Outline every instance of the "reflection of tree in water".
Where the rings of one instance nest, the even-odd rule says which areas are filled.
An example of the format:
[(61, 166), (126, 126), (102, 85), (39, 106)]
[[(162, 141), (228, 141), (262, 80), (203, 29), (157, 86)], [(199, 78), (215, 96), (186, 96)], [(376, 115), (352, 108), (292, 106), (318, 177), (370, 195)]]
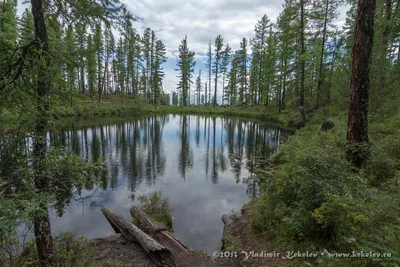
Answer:
[(230, 163), (238, 184), (241, 180), (241, 170), (245, 159), (245, 166), (250, 173), (249, 177), (244, 178), (242, 182), (248, 184), (248, 193), (250, 196), (254, 196), (258, 190), (256, 174), (258, 168), (269, 164), (267, 159), (278, 149), (282, 134), (280, 128), (271, 128), (267, 125), (254, 122), (245, 122), (238, 120), (226, 120), (224, 127), (227, 134), (226, 138), (226, 142), (228, 149)]
[(200, 140), (200, 116), (196, 116), (196, 125), (195, 136), (197, 148), (199, 148)]
[[(210, 139), (210, 118), (206, 118), (205, 121), (205, 131), (207, 128), (207, 138), (206, 143), (207, 141), (206, 159), (206, 178), (208, 178), (209, 168), (209, 155)], [(208, 121), (208, 125), (207, 127), (207, 123)]]
[[(219, 146), (217, 146), (217, 118), (213, 117), (214, 118), (204, 118), (204, 139), (206, 146), (205, 162), (206, 172), (206, 178), (208, 178), (210, 168), (211, 166), (211, 179), (214, 184), (217, 184), (218, 182), (219, 173), (226, 171), (227, 167), (226, 158), (224, 150), (223, 136), (224, 136), (223, 128), (221, 127), (219, 135), (220, 141), (221, 142)], [(212, 128), (212, 138), (211, 135), (211, 126)], [(221, 118), (221, 126), (223, 122)], [(212, 126), (210, 125), (212, 120)], [(210, 146), (212, 147), (210, 152)]]
[(186, 178), (186, 173), (188, 168), (192, 168), (193, 164), (193, 151), (190, 147), (190, 117), (188, 123), (188, 118), (189, 116), (184, 115), (181, 117), (180, 124), (180, 136), (181, 146), (178, 157), (179, 166), (179, 170), (181, 174), (182, 178)]
[(229, 155), (229, 159), (235, 176), (235, 180), (239, 183), (241, 176), (241, 172), (243, 161), (243, 155), (245, 136), (245, 127), (244, 123), (238, 120), (229, 120), (226, 125), (225, 128), (227, 132), (227, 138)]
[[(143, 118), (130, 122), (111, 125), (91, 127), (84, 127), (80, 130), (65, 131), (58, 135), (54, 133), (49, 133), (49, 138), (52, 143), (62, 145), (67, 147), (68, 151), (85, 158), (94, 161), (101, 157), (106, 158), (107, 167), (110, 178), (110, 188), (115, 189), (118, 184), (118, 177), (122, 177), (127, 180), (128, 187), (132, 192), (144, 177), (148, 183), (154, 183), (157, 176), (164, 174), (166, 160), (162, 141), (163, 129), (168, 118), (164, 116), (155, 117)], [(93, 189), (93, 185), (87, 184), (81, 185), (75, 188), (72, 181), (60, 181), (59, 188), (64, 187), (57, 196), (55, 205), (59, 215), (62, 215), (64, 206), (69, 204), (72, 192), (74, 187), (79, 195), (83, 189), (89, 190)], [(102, 189), (106, 190), (109, 182), (104, 178), (101, 182)]]
[[(145, 180), (148, 184), (153, 184), (160, 175), (164, 175), (166, 164), (166, 158), (163, 141), (163, 129), (168, 120), (169, 116), (152, 116), (138, 119), (134, 121), (94, 127), (84, 127), (78, 130), (74, 128), (70, 131), (49, 133), (49, 140), (55, 144), (65, 146), (73, 153), (91, 161), (103, 156), (107, 159), (108, 171), (111, 179), (109, 183), (105, 179), (100, 186), (105, 190), (109, 184), (111, 189), (115, 189), (122, 178), (126, 180), (129, 190), (132, 191)], [(256, 177), (257, 169), (262, 165), (268, 164), (267, 157), (279, 147), (279, 141), (285, 136), (280, 129), (272, 129), (265, 125), (252, 122), (244, 122), (239, 120), (185, 116), (180, 116), (179, 126), (180, 148), (178, 158), (178, 166), (181, 176), (185, 178), (189, 169), (193, 167), (194, 161), (194, 153), (190, 143), (190, 119), (193, 118), (195, 123), (194, 140), (199, 148), (202, 134), (204, 141), (204, 147), (206, 151), (205, 160), (207, 178), (211, 177), (213, 183), (217, 184), (221, 172), (227, 171), (229, 163), (238, 184), (241, 180), (247, 187), (247, 194), (254, 197), (258, 191), (258, 182)], [(69, 204), (71, 193), (77, 189), (78, 193), (83, 189), (91, 189), (90, 185), (81, 185), (75, 188), (72, 181), (64, 181), (61, 186), (65, 187), (65, 192), (57, 196), (56, 209), (62, 214), (64, 206)], [(250, 173), (246, 178), (242, 178), (242, 169), (244, 165)], [(20, 146), (25, 149), (30, 146), (26, 142)]]
[(131, 137), (132, 142), (129, 147), (130, 149), (130, 159), (131, 173), (131, 177), (129, 180), (128, 186), (130, 190), (131, 191), (135, 191), (134, 190), (141, 181), (141, 179), (142, 175), (140, 166), (144, 165), (143, 164), (142, 160), (143, 158), (138, 156), (138, 153), (140, 153), (140, 132), (138, 123), (133, 123), (132, 127), (132, 139)]
[(147, 119), (148, 121), (148, 138), (149, 142), (147, 144), (147, 152), (146, 173), (147, 183), (152, 184), (154, 183), (158, 175), (163, 175), (165, 171), (166, 158), (163, 150), (162, 139), (162, 135), (163, 130), (166, 120), (166, 116), (158, 116), (156, 117), (154, 116)]
[[(217, 132), (216, 125), (216, 119), (214, 116), (213, 121), (213, 147), (212, 158), (213, 163), (212, 182), (215, 184), (219, 183), (218, 182), (219, 172), (223, 172), (226, 171), (226, 159), (224, 151), (223, 134), (223, 127), (221, 127), (220, 132), (220, 145), (218, 148), (216, 145), (216, 136)], [(223, 123), (223, 119), (220, 119), (222, 123)]]

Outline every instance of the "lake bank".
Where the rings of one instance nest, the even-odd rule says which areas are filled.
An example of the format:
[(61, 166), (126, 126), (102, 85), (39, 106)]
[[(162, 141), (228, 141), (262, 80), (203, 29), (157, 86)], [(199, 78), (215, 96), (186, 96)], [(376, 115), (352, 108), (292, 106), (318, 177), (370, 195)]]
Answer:
[[(283, 127), (291, 128), (296, 126), (301, 120), (300, 116), (297, 112), (291, 111), (282, 111), (280, 114), (274, 107), (266, 108), (263, 106), (251, 106), (247, 107), (241, 106), (232, 107), (226, 106), (196, 106), (185, 107), (168, 105), (155, 106), (141, 100), (137, 101), (125, 98), (121, 99), (116, 96), (111, 96), (100, 104), (95, 101), (93, 102), (87, 97), (81, 95), (74, 100), (72, 105), (54, 105), (52, 112), (52, 117), (51, 124), (56, 126), (61, 125), (67, 125), (77, 120), (108, 119), (123, 118), (137, 116), (175, 114), (188, 115), (196, 115), (219, 116), (275, 123), (279, 124)], [(29, 124), (31, 117), (21, 118), (19, 114), (22, 114), (21, 110), (14, 110), (4, 109), (0, 111), (0, 128), (12, 128), (16, 121), (24, 120)]]

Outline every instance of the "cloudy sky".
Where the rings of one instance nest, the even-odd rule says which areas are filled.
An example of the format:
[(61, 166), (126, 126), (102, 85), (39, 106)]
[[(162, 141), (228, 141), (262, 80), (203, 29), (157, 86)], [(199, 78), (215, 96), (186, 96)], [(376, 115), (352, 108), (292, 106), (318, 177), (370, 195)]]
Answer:
[[(196, 77), (199, 69), (204, 69), (204, 58), (207, 47), (210, 40), (214, 41), (215, 37), (220, 34), (224, 39), (224, 43), (229, 43), (233, 49), (239, 49), (240, 40), (244, 37), (249, 38), (253, 36), (254, 27), (258, 20), (265, 14), (274, 22), (281, 11), (284, 0), (204, 0), (200, 1), (196, 0), (121, 0), (127, 6), (128, 10), (141, 19), (141, 22), (136, 24), (139, 32), (148, 27), (152, 28), (156, 34), (165, 44), (167, 49), (168, 61), (164, 66), (165, 73), (164, 86), (165, 90), (171, 92), (175, 90), (177, 84), (176, 61), (172, 53), (176, 52), (181, 41), (187, 33), (189, 47), (196, 52), (197, 61), (195, 75)], [(337, 23), (339, 26), (343, 25), (346, 11), (346, 6), (339, 9), (340, 13)]]
[[(204, 57), (210, 40), (214, 41), (215, 37), (220, 34), (224, 37), (224, 43), (229, 43), (234, 50), (239, 48), (240, 41), (243, 37), (250, 38), (253, 36), (254, 27), (258, 20), (265, 14), (274, 22), (281, 11), (284, 0), (183, 0), (123, 0), (128, 9), (134, 14), (142, 19), (141, 23), (136, 25), (140, 32), (145, 28), (149, 27), (153, 29), (158, 37), (165, 43), (168, 53), (168, 61), (164, 66), (165, 72), (164, 89), (171, 92), (175, 89), (177, 82), (175, 67), (176, 61), (172, 53), (176, 52), (181, 41), (187, 33), (189, 47), (196, 52), (197, 61), (195, 75), (196, 77), (199, 69), (203, 69), (203, 74), (205, 74), (204, 63)], [(339, 25), (343, 25), (346, 13), (346, 7), (341, 7), (337, 23)]]

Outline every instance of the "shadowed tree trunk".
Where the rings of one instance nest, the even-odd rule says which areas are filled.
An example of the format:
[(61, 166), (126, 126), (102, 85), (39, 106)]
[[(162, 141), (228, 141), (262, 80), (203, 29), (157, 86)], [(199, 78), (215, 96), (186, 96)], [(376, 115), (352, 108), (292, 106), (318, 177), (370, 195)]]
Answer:
[(376, 0), (359, 0), (358, 4), (355, 31), (353, 48), (352, 69), (352, 77), (350, 87), (350, 104), (348, 116), (348, 124), (347, 139), (349, 146), (347, 153), (347, 160), (357, 167), (361, 167), (367, 158), (369, 142), (368, 133), (368, 114), (369, 88), (370, 84), (369, 76), (373, 42), (374, 32), (374, 16), (376, 4)]
[(325, 46), (327, 30), (328, 13), (329, 7), (329, 0), (326, 0), (325, 12), (324, 19), (323, 38), (322, 39), (320, 59), (319, 67), (317, 88), (316, 92), (317, 96), (316, 104), (316, 108), (317, 110), (320, 106), (321, 96), (321, 87), (323, 82), (323, 78), (324, 78), (322, 74), (323, 70), (323, 64), (324, 58)]
[(381, 49), (380, 54), (380, 58), (382, 66), (382, 73), (380, 76), (380, 82), (379, 91), (381, 95), (386, 85), (386, 74), (388, 67), (388, 61), (386, 57), (387, 55), (389, 39), (390, 31), (390, 27), (392, 12), (392, 0), (386, 0), (385, 3), (385, 17), (384, 24), (385, 22), (384, 30), (382, 34)]
[(305, 54), (305, 40), (304, 33), (305, 29), (304, 14), (304, 0), (300, 0), (300, 29), (301, 33), (300, 34), (301, 50), (300, 59), (301, 68), (300, 87), (300, 93), (299, 91), (300, 97), (300, 106), (303, 107), (304, 105), (304, 96), (305, 88), (304, 90), (305, 76), (305, 62), (303, 58)]
[[(37, 76), (37, 107), (36, 130), (34, 141), (34, 149), (35, 187), (42, 192), (48, 189), (48, 179), (43, 176), (44, 167), (46, 156), (46, 139), (47, 115), (49, 108), (48, 100), (50, 89), (50, 82), (49, 69), (50, 63), (48, 43), (42, 0), (31, 0), (32, 12), (34, 20), (35, 36), (37, 44), (39, 68)], [(41, 266), (50, 266), (54, 257), (53, 244), (51, 233), (51, 227), (46, 204), (43, 204), (44, 213), (37, 213), (34, 217), (34, 231), (38, 254)]]

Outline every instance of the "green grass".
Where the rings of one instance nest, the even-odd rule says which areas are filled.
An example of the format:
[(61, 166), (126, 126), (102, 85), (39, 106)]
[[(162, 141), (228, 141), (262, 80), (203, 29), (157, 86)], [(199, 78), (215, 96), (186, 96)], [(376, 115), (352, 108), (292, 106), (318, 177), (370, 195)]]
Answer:
[[(96, 99), (91, 100), (89, 96), (79, 94), (75, 94), (72, 99), (72, 103), (68, 100), (57, 98), (53, 99), (51, 103), (52, 124), (61, 125), (67, 124), (78, 119), (112, 118), (162, 114), (178, 114), (197, 115), (218, 116), (240, 118), (244, 119), (278, 123), (284, 126), (290, 126), (297, 121), (302, 120), (296, 111), (285, 111), (279, 114), (274, 106), (267, 108), (261, 106), (253, 107), (234, 107), (218, 106), (215, 108), (211, 106), (193, 106), (189, 107), (171, 106), (156, 106), (149, 104), (147, 100), (143, 99), (134, 100), (129, 98), (112, 95), (104, 98), (102, 103), (98, 103)], [(33, 106), (26, 105), (19, 107), (12, 107), (0, 109), (0, 129), (3, 128), (11, 127), (21, 121), (25, 121), (25, 125), (32, 124), (31, 118), (35, 110)]]

